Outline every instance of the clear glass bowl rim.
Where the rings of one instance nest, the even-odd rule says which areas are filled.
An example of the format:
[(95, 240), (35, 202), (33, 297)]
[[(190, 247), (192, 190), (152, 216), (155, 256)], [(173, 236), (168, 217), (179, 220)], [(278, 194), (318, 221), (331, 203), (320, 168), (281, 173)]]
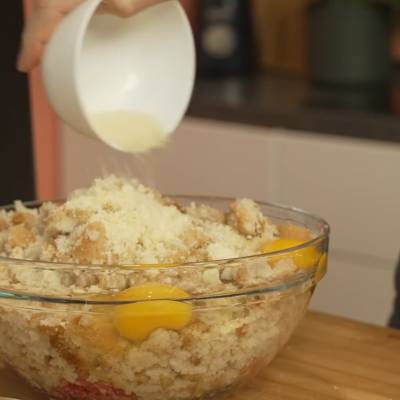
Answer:
[[(267, 260), (272, 257), (281, 256), (296, 251), (308, 248), (329, 239), (330, 231), (330, 226), (325, 220), (313, 214), (296, 207), (269, 202), (255, 201), (261, 206), (297, 214), (313, 220), (321, 226), (321, 230), (317, 236), (301, 244), (277, 251), (234, 258), (176, 264), (172, 266), (160, 266), (160, 264), (131, 264), (109, 265), (66, 263), (51, 261), (30, 260), (5, 257), (0, 256), (0, 261), (7, 264), (14, 263), (25, 265), (30, 268), (40, 269), (75, 270), (80, 269), (87, 272), (107, 269), (140, 272), (152, 270), (161, 270), (177, 268), (208, 268), (258, 260)], [(183, 302), (250, 295), (254, 295), (271, 292), (277, 292), (300, 286), (315, 275), (316, 267), (300, 271), (278, 285), (264, 286), (260, 288), (208, 295), (192, 296), (187, 298), (169, 299), (134, 300), (120, 301), (115, 300), (107, 301), (98, 301), (85, 298), (72, 298), (68, 297), (58, 298), (51, 296), (42, 296), (29, 293), (22, 293), (0, 288), (0, 298), (60, 303), (81, 304), (123, 304), (147, 301), (164, 300), (171, 300)], [(236, 198), (217, 196), (195, 195), (165, 195), (172, 199), (177, 198), (195, 201), (201, 204), (213, 201), (231, 202)], [(49, 200), (45, 201), (39, 201), (21, 202), (28, 208), (38, 207), (47, 202), (61, 204), (66, 200)], [(14, 204), (0, 206), (0, 210), (14, 210)]]

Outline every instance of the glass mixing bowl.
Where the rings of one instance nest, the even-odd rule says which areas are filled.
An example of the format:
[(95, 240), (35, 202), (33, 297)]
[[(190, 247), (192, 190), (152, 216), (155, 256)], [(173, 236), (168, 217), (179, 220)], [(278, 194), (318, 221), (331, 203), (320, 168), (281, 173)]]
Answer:
[[(179, 265), (126, 265), (118, 266), (78, 265), (0, 258), (0, 359), (5, 368), (12, 369), (32, 386), (53, 399), (72, 400), (188, 400), (222, 396), (246, 381), (260, 369), (267, 366), (289, 339), (304, 314), (315, 287), (326, 271), (329, 227), (323, 220), (296, 209), (259, 203), (264, 214), (289, 232), (296, 232), (298, 227), (308, 228), (313, 238), (299, 245), (286, 249), (249, 257)], [(226, 210), (231, 199), (187, 197), (175, 197), (176, 201), (184, 205), (194, 201)], [(29, 207), (38, 207), (32, 202)]]

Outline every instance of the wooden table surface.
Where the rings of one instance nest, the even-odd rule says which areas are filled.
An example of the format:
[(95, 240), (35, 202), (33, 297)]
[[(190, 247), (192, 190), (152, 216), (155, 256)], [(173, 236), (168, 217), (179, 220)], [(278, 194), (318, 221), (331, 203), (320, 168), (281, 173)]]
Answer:
[[(377, 327), (310, 311), (285, 349), (257, 379), (250, 388), (244, 389), (229, 398), (231, 400), (400, 400), (400, 331)], [(5, 371), (0, 377), (0, 394), (4, 396), (14, 396), (24, 400), (43, 400)]]

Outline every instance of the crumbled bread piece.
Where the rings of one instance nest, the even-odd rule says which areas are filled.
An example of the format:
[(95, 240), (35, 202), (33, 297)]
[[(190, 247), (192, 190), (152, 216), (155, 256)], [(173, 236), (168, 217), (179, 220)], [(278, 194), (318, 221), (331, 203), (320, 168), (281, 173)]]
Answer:
[(168, 197), (163, 197), (162, 199), (161, 197), (160, 203), (161, 203), (167, 206), (172, 206), (178, 209), (180, 212), (185, 213), (186, 213), (186, 211), (184, 207), (182, 206), (176, 201)]
[(203, 248), (207, 244), (210, 239), (201, 229), (197, 228), (191, 228), (186, 231), (183, 236), (183, 242), (186, 249), (187, 247), (187, 252), (186, 259), (192, 254), (196, 253), (198, 250)]
[(95, 275), (89, 272), (83, 272), (78, 275), (78, 276), (75, 283), (78, 287), (83, 288), (87, 288), (98, 284), (98, 277)]
[(127, 288), (128, 286), (128, 281), (127, 277), (120, 274), (114, 274), (101, 275), (99, 278), (99, 282), (98, 284), (100, 288), (105, 289), (115, 289), (119, 291), (121, 291)]
[(106, 236), (105, 227), (99, 222), (95, 222), (86, 226), (83, 230), (76, 244), (71, 250), (72, 254), (71, 255), (75, 262), (87, 264), (100, 264), (105, 263), (107, 250), (106, 245)]
[(11, 218), (12, 224), (14, 225), (18, 225), (22, 224), (28, 227), (34, 227), (37, 221), (37, 216), (30, 213), (21, 211), (17, 212), (15, 212)]
[(59, 205), (55, 203), (49, 202), (44, 202), (40, 207), (38, 210), (38, 216), (41, 221), (47, 221), (48, 216), (56, 209), (60, 206)]
[(33, 208), (29, 208), (25, 206), (25, 205), (22, 201), (18, 200), (14, 202), (14, 208), (16, 212), (21, 212), (25, 213), (30, 214), (36, 217), (38, 216), (38, 212), (37, 209)]
[(11, 248), (15, 247), (26, 248), (35, 241), (35, 236), (31, 229), (23, 224), (22, 222), (21, 224), (12, 226), (9, 228), (8, 233), (7, 245)]
[(4, 253), (4, 247), (7, 241), (8, 234), (7, 230), (9, 226), (8, 219), (9, 221), (9, 217), (8, 213), (4, 210), (0, 210), (0, 256), (6, 256), (8, 255)]
[(191, 203), (186, 209), (187, 214), (193, 217), (198, 218), (204, 221), (208, 221), (223, 224), (225, 223), (225, 216), (223, 212), (207, 205), (201, 204)]
[(216, 285), (221, 283), (221, 282), (218, 269), (214, 268), (209, 268), (204, 271), (202, 275), (203, 281), (204, 283), (212, 285)]
[(8, 225), (8, 224), (5, 218), (3, 218), (0, 214), (0, 232), (1, 232), (7, 229)]
[(227, 216), (227, 220), (229, 225), (243, 235), (252, 237), (259, 236), (263, 233), (265, 225), (267, 222), (260, 209), (258, 205), (254, 201), (247, 199), (242, 199), (234, 201), (230, 205), (230, 209)]
[[(54, 241), (48, 240), (47, 241), (43, 243), (42, 250), (39, 259), (43, 261), (55, 261), (55, 256), (57, 252), (56, 247)], [(68, 261), (64, 259), (61, 261), (60, 259), (60, 262), (64, 262)]]
[(299, 225), (297, 225), (290, 223), (282, 223), (284, 224), (279, 224), (277, 227), (279, 233), (279, 237), (282, 239), (288, 239), (308, 241), (312, 238), (311, 233), (309, 230)]
[(59, 234), (68, 234), (74, 231), (75, 228), (82, 224), (86, 223), (90, 215), (89, 210), (81, 209), (69, 209), (62, 206), (49, 213), (46, 219), (46, 233), (50, 236), (56, 236)]
[(208, 254), (212, 257), (210, 258), (216, 260), (221, 260), (233, 258), (235, 253), (229, 246), (226, 246), (222, 243), (211, 243), (207, 246), (207, 250)]

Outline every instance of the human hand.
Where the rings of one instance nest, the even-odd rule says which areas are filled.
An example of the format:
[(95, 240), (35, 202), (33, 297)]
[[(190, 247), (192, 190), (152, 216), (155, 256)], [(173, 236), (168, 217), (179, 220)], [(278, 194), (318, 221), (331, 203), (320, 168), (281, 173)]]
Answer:
[[(28, 72), (34, 68), (40, 61), (45, 47), (51, 36), (63, 18), (67, 14), (80, 4), (87, 0), (35, 0), (35, 7), (33, 12), (26, 23), (22, 37), (22, 44), (17, 63), (17, 69), (22, 72)], [(104, 0), (99, 8), (99, 12), (111, 13), (123, 17), (128, 17), (149, 6), (162, 2), (163, 0)]]

